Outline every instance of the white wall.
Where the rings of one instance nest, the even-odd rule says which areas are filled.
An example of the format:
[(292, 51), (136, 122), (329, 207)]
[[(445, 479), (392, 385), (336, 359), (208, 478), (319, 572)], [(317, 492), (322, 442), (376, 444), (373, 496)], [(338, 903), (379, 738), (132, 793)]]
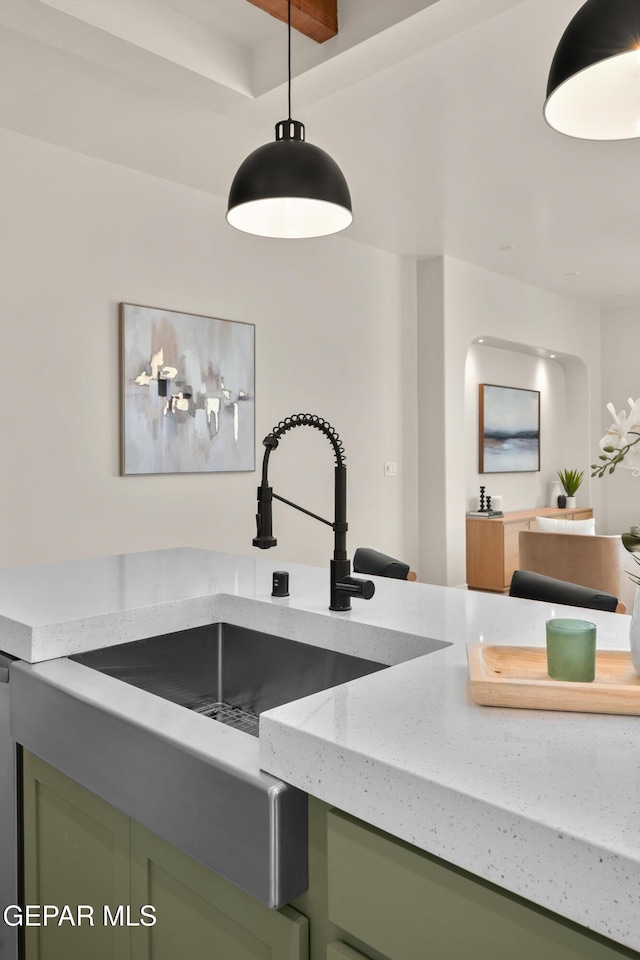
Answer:
[[(599, 420), (599, 438), (606, 434), (612, 420), (605, 406), (610, 402), (614, 403), (615, 411), (628, 410), (628, 398), (640, 398), (640, 307), (627, 308), (603, 312), (602, 323), (602, 401)], [(627, 531), (631, 525), (640, 523), (640, 477), (634, 477), (630, 470), (618, 468), (614, 474), (595, 481), (602, 485), (606, 526), (606, 532), (613, 534)]]
[[(258, 473), (120, 478), (119, 469), (118, 302), (124, 301), (256, 323), (257, 468), (263, 454), (259, 441), (282, 417), (297, 412), (316, 412), (334, 424), (345, 444), (348, 468), (349, 552), (365, 543), (416, 563), (416, 304), (414, 264), (339, 237), (289, 243), (247, 237), (225, 225), (223, 203), (207, 195), (0, 130), (0, 171), (4, 188), (0, 234), (2, 351), (0, 358), (1, 383), (2, 493), (0, 512), (0, 563), (14, 564), (187, 545), (251, 554)], [(332, 519), (333, 459), (329, 442), (313, 430), (298, 430), (286, 436), (272, 459), (271, 481), (277, 492)], [(279, 503), (275, 508), (276, 556), (327, 566), (333, 543), (329, 529)], [(398, 461), (398, 479), (383, 476), (383, 461)]]
[[(480, 485), (485, 485), (487, 495), (502, 495), (504, 512), (548, 505), (550, 481), (557, 479), (557, 471), (573, 464), (566, 464), (567, 419), (557, 412), (566, 408), (566, 386), (564, 370), (558, 362), (528, 354), (481, 345), (473, 344), (468, 349), (465, 368), (465, 407), (466, 495), (467, 509), (476, 510)], [(478, 385), (484, 383), (540, 391), (540, 471), (527, 473), (479, 474), (479, 394)]]
[[(592, 460), (599, 426), (600, 396), (600, 318), (598, 308), (549, 293), (449, 257), (418, 263), (418, 349), (419, 381), (444, 381), (441, 397), (428, 397), (423, 389), (419, 399), (419, 437), (426, 447), (420, 461), (419, 500), (420, 571), (422, 578), (435, 583), (459, 584), (465, 581), (465, 512), (467, 508), (467, 459), (470, 440), (466, 434), (465, 367), (469, 346), (480, 337), (493, 337), (517, 351), (540, 348), (558, 354), (566, 379), (567, 407), (556, 411), (556, 416), (567, 419), (566, 465), (587, 469)], [(595, 481), (585, 480), (577, 503), (591, 503), (598, 514), (600, 491), (594, 488)], [(533, 507), (546, 502), (542, 492), (548, 476), (540, 486), (538, 503), (520, 504)], [(434, 422), (439, 421), (441, 437), (435, 434)], [(437, 486), (442, 475), (443, 489)], [(429, 517), (438, 514), (434, 524)]]

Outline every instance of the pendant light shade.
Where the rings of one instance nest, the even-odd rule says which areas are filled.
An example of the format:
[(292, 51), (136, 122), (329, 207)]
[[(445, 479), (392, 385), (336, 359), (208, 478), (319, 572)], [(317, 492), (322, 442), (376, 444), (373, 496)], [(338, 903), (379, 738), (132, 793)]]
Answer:
[(232, 226), (245, 232), (266, 237), (298, 239), (324, 236), (341, 231), (350, 225), (353, 219), (350, 194), (345, 178), (336, 162), (323, 150), (306, 142), (304, 124), (291, 118), (291, 0), (288, 4), (288, 118), (276, 124), (276, 141), (262, 146), (251, 153), (240, 166), (231, 185), (226, 219)]
[(544, 115), (551, 127), (569, 136), (592, 140), (620, 140), (640, 137), (640, 2), (636, 0), (588, 0), (571, 21), (560, 41), (550, 71)]
[(336, 162), (323, 150), (305, 141), (304, 124), (288, 119), (276, 124), (276, 140), (253, 151), (240, 166), (231, 185), (226, 219), (235, 228), (260, 236), (295, 239), (328, 235), (345, 229), (353, 220), (349, 189), (343, 174)]

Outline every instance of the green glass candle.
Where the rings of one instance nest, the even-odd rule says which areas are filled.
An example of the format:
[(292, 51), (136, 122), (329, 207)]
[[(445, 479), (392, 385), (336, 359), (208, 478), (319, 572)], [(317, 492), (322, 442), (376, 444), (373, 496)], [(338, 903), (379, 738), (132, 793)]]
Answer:
[(558, 618), (547, 621), (546, 626), (547, 660), (548, 675), (554, 679), (565, 681), (590, 682), (595, 679), (596, 635), (596, 624), (583, 620)]

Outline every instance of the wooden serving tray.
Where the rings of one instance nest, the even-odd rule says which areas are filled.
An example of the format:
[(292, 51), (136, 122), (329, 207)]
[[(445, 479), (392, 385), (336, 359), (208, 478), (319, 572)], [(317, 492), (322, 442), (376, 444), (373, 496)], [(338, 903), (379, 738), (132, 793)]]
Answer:
[(467, 644), (470, 692), (476, 703), (489, 706), (631, 715), (640, 715), (640, 676), (635, 672), (629, 652), (597, 650), (595, 681), (586, 683), (559, 681), (550, 678), (547, 673), (546, 648), (480, 644)]

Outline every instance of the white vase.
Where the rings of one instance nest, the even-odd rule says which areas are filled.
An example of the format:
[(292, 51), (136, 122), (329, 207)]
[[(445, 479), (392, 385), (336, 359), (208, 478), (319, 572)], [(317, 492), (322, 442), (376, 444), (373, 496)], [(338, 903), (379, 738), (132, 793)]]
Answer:
[(637, 587), (631, 620), (630, 631), (630, 646), (632, 662), (636, 671), (640, 676), (640, 587)]
[(560, 480), (551, 481), (550, 486), (549, 499), (548, 506), (552, 508), (558, 508), (558, 496), (562, 494), (562, 486)]
[(576, 498), (575, 496), (571, 497), (567, 496), (566, 501), (566, 508), (568, 509), (572, 509), (576, 507)]

